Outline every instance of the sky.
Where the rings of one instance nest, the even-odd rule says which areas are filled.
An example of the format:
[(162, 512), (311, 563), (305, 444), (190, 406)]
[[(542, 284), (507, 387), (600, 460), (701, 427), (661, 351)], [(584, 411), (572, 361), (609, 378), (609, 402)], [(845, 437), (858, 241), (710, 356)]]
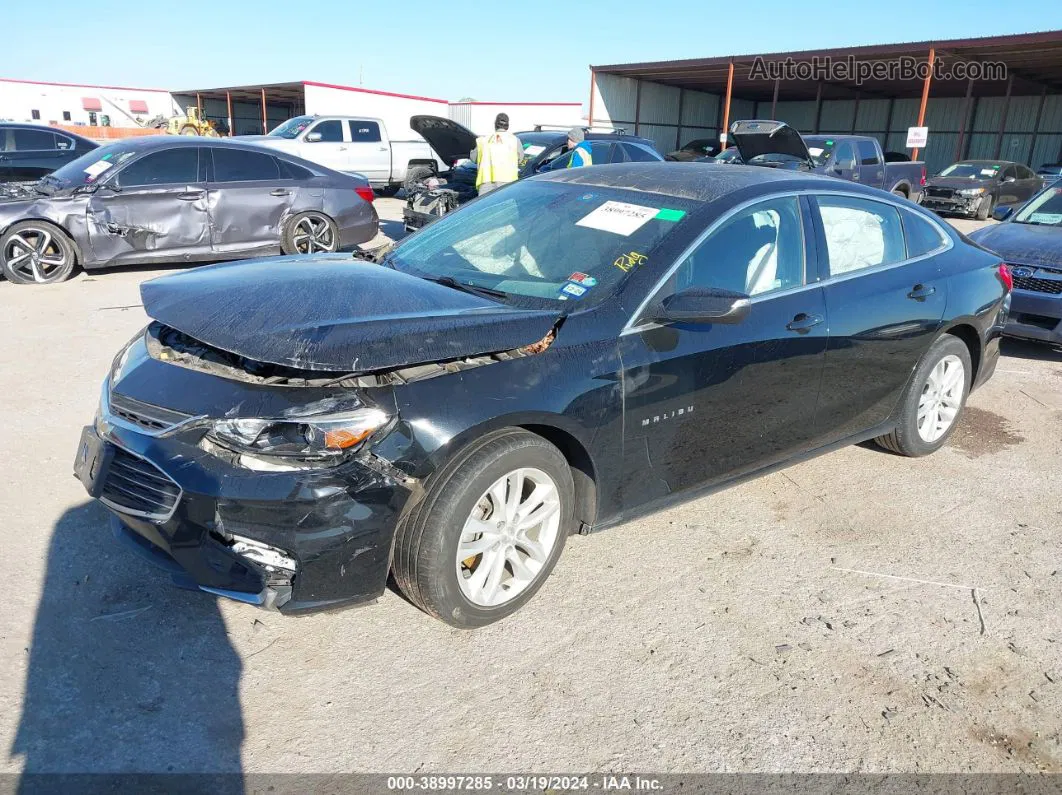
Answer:
[(979, 36), (1062, 29), (1062, 2), (1005, 4), (995, 0), (904, 3), (807, 3), (760, 0), (754, 4), (653, 2), (625, 0), (571, 0), (567, 3), (424, 0), (213, 0), (92, 0), (53, 0), (45, 5), (27, 0), (1, 0), (0, 20), (5, 34), (0, 53), (0, 78), (171, 89), (184, 89), (309, 80), (448, 99), (515, 102), (588, 101), (590, 65)]

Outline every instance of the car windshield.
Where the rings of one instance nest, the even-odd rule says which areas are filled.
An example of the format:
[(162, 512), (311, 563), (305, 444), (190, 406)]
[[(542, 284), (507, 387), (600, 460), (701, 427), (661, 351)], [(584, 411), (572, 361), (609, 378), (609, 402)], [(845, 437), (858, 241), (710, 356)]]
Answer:
[(996, 177), (1002, 168), (1002, 164), (985, 162), (983, 163), (957, 163), (949, 166), (940, 172), (938, 176), (954, 178), (962, 178), (974, 180)]
[(294, 139), (310, 125), (314, 121), (314, 117), (310, 116), (301, 116), (292, 118), (282, 123), (268, 133), (268, 136), (277, 137), (288, 139)]
[(41, 182), (42, 186), (60, 189), (91, 185), (110, 169), (120, 164), (140, 151), (126, 143), (117, 143), (98, 148), (87, 153), (65, 165), (43, 178)]
[(714, 157), (716, 161), (724, 163), (730, 163), (740, 159), (740, 155), (739, 150), (735, 147), (731, 147), (726, 149)]
[(689, 142), (681, 148), (685, 151), (694, 152), (700, 154), (706, 154), (715, 147), (715, 141), (711, 139), (697, 139)]
[(576, 305), (596, 303), (615, 292), (628, 274), (637, 269), (661, 269), (664, 264), (653, 259), (661, 243), (684, 223), (699, 202), (640, 192), (528, 179), (493, 192), (427, 226), (397, 246), (384, 262), (396, 268), (425, 278), (451, 280), (462, 285), (504, 292), (506, 301), (531, 306), (553, 305), (563, 300)]
[(835, 145), (835, 140), (826, 137), (806, 136), (805, 141), (814, 166), (822, 166), (827, 163)]
[(557, 134), (539, 132), (517, 133), (516, 136), (522, 145), (522, 155), (520, 161), (521, 167), (547, 150), (553, 148), (558, 142)]
[(1049, 187), (1029, 201), (1016, 215), (1014, 219), (1016, 223), (1062, 227), (1062, 187)]

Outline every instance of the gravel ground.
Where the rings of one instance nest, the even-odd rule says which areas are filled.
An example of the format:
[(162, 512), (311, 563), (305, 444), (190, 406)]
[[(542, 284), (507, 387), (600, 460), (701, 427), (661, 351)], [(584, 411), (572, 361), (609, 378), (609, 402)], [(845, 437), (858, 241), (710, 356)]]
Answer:
[[(137, 286), (160, 270), (81, 274), (67, 284), (39, 289), (0, 284), (0, 369), (7, 418), (0, 442), (3, 551), (10, 583), (0, 619), (0, 654), (8, 673), (0, 683), (0, 731), (10, 750), (4, 771), (610, 771), (1062, 771), (1062, 563), (1059, 552), (1062, 421), (1062, 355), (1045, 347), (1008, 343), (995, 378), (972, 398), (963, 424), (947, 448), (924, 460), (903, 459), (863, 444), (603, 533), (572, 539), (550, 582), (528, 607), (506, 622), (472, 633), (454, 631), (420, 613), (392, 592), (370, 608), (291, 619), (170, 587), (166, 578), (115, 545), (103, 510), (89, 502), (70, 470), (80, 427), (93, 417), (101, 378), (116, 349), (145, 323)], [(388, 234), (400, 235), (400, 201), (380, 200)]]

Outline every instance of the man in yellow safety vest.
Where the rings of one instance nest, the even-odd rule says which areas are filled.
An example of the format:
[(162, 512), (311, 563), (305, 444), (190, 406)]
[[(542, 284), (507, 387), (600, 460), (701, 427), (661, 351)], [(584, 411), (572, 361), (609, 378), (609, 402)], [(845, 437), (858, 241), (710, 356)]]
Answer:
[(521, 143), (516, 136), (508, 132), (509, 119), (506, 113), (498, 113), (495, 122), (495, 132), (491, 135), (478, 137), (473, 157), (478, 167), (476, 185), (478, 192), (482, 195), (503, 185), (517, 180), (519, 175), (519, 162), (522, 150)]

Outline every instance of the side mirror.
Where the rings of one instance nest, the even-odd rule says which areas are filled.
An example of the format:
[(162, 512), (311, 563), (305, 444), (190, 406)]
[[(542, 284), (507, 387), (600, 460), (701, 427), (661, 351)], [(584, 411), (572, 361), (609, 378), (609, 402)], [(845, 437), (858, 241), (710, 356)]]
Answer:
[(735, 324), (742, 322), (749, 314), (751, 307), (749, 295), (716, 288), (690, 288), (673, 294), (664, 299), (652, 314), (651, 320), (660, 323), (712, 323)]
[(999, 206), (993, 211), (992, 216), (996, 221), (1003, 221), (1009, 218), (1014, 213), (1014, 208), (1010, 206)]
[(309, 143), (322, 141), (322, 134), (318, 132), (311, 132), (306, 135), (304, 140)]

